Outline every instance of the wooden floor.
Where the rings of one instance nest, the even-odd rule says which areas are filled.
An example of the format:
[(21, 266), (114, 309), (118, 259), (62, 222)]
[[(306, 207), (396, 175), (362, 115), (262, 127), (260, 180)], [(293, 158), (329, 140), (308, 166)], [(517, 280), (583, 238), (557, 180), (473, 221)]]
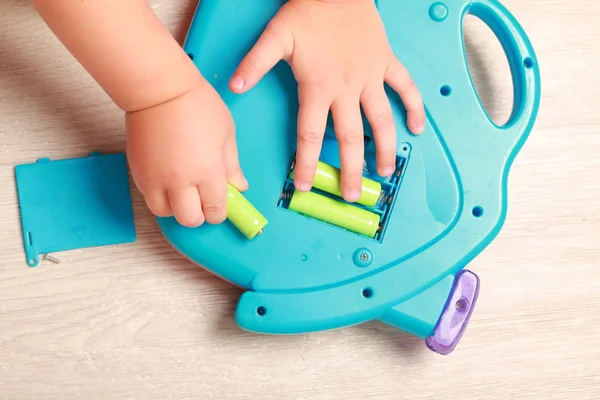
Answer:
[[(121, 114), (50, 33), (24, 0), (0, 1), (0, 267), (0, 400), (39, 399), (391, 399), (600, 399), (600, 155), (600, 109), (594, 97), (600, 86), (600, 2), (577, 0), (504, 0), (505, 4), (526, 28), (539, 56), (543, 80), (542, 108), (534, 132), (518, 157), (510, 176), (509, 215), (502, 233), (470, 266), (483, 280), (478, 306), (463, 340), (453, 355), (444, 358), (427, 350), (422, 341), (378, 323), (303, 336), (271, 337), (245, 333), (234, 324), (232, 312), (240, 291), (201, 270), (179, 256), (161, 236), (138, 191), (133, 191), (138, 240), (135, 244), (60, 253), (61, 265), (44, 263), (34, 269), (25, 266), (13, 166), (47, 156), (51, 159), (81, 156), (92, 150), (110, 152), (124, 150), (123, 120)], [(512, 107), (510, 77), (499, 44), (480, 22), (469, 18), (466, 29), (469, 59), (482, 100), (497, 122), (505, 121)], [(153, 7), (178, 38), (182, 39), (194, 7), (193, 0), (152, 0)]]

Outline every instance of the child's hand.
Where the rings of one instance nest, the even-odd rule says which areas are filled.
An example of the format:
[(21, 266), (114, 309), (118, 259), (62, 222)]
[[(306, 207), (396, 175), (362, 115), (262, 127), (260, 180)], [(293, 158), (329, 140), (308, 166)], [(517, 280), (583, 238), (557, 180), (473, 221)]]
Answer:
[(177, 98), (153, 107), (127, 114), (127, 153), (134, 181), (142, 193), (151, 211), (158, 216), (174, 216), (182, 225), (196, 227), (204, 222), (219, 223), (226, 219), (227, 211), (227, 181), (242, 191), (248, 187), (239, 165), (232, 118), (221, 98), (204, 79)]
[(128, 159), (134, 180), (152, 212), (158, 216), (173, 216), (183, 225), (194, 227), (204, 222), (217, 223), (224, 221), (227, 214), (227, 182), (243, 191), (247, 186), (238, 162), (232, 117), (218, 94), (202, 76), (192, 61), (156, 16), (146, 0), (112, 0), (92, 1), (70, 0), (30, 0), (36, 9), (57, 36), (119, 107), (126, 112)]
[(342, 192), (346, 200), (355, 201), (360, 197), (361, 179), (364, 159), (363, 130), (360, 109), (361, 104), (373, 130), (377, 154), (378, 173), (384, 177), (394, 172), (396, 147), (396, 133), (390, 104), (384, 90), (385, 81), (400, 95), (407, 110), (407, 125), (414, 134), (422, 132), (424, 123), (424, 109), (420, 95), (408, 73), (392, 52), (387, 39), (385, 30), (373, 0), (291, 0), (283, 6), (254, 47), (241, 63), (230, 84), (232, 90), (238, 93), (249, 91), (281, 58), (290, 64), (299, 86), (298, 150), (295, 171), (295, 184), (298, 190), (309, 190), (313, 181), (329, 110), (331, 110), (337, 138), (340, 144), (342, 171)]

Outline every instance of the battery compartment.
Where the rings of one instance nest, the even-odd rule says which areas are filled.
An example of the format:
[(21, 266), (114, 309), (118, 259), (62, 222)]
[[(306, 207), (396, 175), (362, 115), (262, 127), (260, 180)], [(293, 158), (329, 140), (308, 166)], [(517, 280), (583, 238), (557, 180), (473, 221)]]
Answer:
[[(380, 217), (378, 230), (373, 237), (362, 235), (367, 238), (378, 242), (382, 242), (385, 236), (388, 224), (407, 165), (409, 159), (410, 145), (404, 143), (399, 146), (399, 150), (396, 157), (396, 168), (394, 172), (391, 176), (384, 179), (378, 176), (376, 172), (370, 170), (369, 165), (373, 169), (375, 168), (374, 153), (370, 157), (367, 150), (363, 172), (363, 177), (377, 181), (381, 186), (382, 195), (376, 205), (371, 207), (355, 203), (348, 203), (341, 197), (313, 187), (310, 192), (335, 200), (337, 202), (359, 208), (371, 213), (376, 214)], [(289, 177), (293, 169), (295, 154), (289, 165), (276, 206), (291, 212), (297, 212), (290, 209), (290, 204), (295, 188), (293, 179)], [(346, 230), (354, 234), (361, 234), (344, 227), (342, 224), (334, 224), (321, 218), (314, 217), (305, 213), (297, 213), (304, 217), (312, 219), (328, 225), (334, 228)], [(332, 166), (339, 168), (339, 166), (329, 162), (323, 157), (319, 160)]]

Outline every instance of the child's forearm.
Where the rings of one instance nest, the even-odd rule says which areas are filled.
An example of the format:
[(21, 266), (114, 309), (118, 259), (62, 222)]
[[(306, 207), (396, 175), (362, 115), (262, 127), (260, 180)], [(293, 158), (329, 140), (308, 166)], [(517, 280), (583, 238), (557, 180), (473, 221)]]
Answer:
[(101, 86), (120, 108), (126, 111), (134, 111), (150, 107), (177, 97), (199, 82), (201, 75), (173, 37), (157, 18), (145, 0), (30, 0), (51, 29), (73, 55)]

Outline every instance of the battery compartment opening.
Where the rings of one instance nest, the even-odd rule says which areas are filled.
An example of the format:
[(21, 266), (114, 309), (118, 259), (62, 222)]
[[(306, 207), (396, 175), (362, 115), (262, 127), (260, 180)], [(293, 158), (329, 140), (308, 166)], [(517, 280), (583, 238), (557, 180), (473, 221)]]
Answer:
[(375, 181), (367, 166), (369, 162), (365, 161), (365, 167), (363, 171), (363, 194), (369, 191), (370, 199), (349, 203), (341, 197), (339, 185), (339, 169), (320, 160), (316, 178), (312, 188), (309, 192), (300, 192), (295, 190), (293, 178), (293, 173), (295, 154), (291, 161), (276, 206), (326, 224), (334, 228), (341, 229), (354, 234), (358, 234), (375, 241), (382, 242), (384, 238), (390, 218), (409, 158), (410, 145), (404, 143), (399, 146), (399, 150), (396, 157), (396, 168), (393, 174), (384, 180), (380, 178)]

